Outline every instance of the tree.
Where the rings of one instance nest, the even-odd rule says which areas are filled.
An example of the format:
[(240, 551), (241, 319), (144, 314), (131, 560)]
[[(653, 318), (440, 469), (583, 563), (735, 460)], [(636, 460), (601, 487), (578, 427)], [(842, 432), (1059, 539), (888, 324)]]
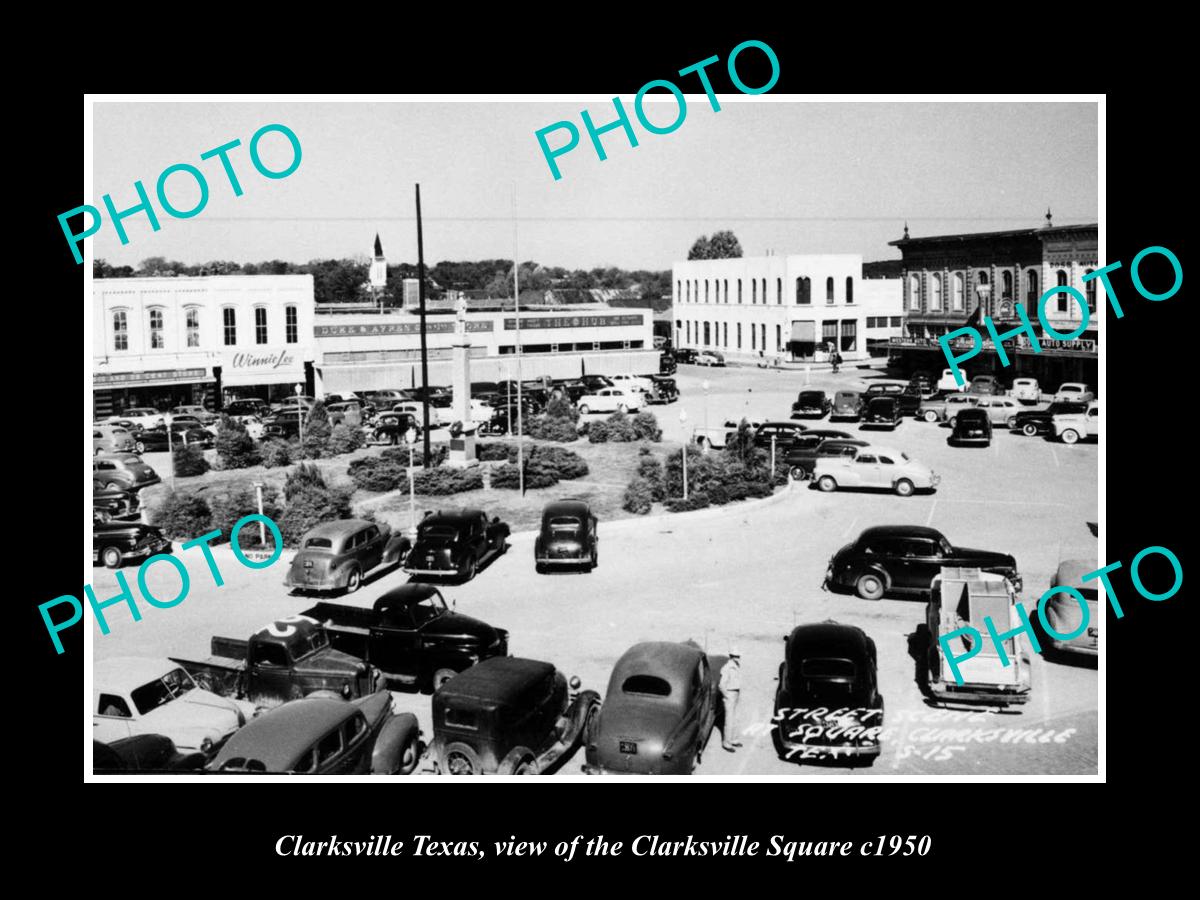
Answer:
[(694, 243), (688, 253), (688, 260), (707, 259), (711, 258), (710, 251), (709, 237), (701, 235)]
[(330, 450), (329, 446), (332, 433), (332, 429), (323, 400), (317, 400), (307, 414), (304, 423), (304, 431), (301, 451), (304, 458), (314, 459), (329, 455)]
[(702, 236), (696, 240), (689, 252), (688, 259), (714, 259), (741, 258), (743, 253), (740, 243), (732, 231), (725, 230), (716, 232), (710, 237)]
[(261, 454), (256, 443), (250, 436), (246, 428), (241, 422), (226, 415), (222, 415), (217, 428), (217, 435), (215, 444), (218, 457), (221, 461), (222, 468), (227, 469), (245, 468), (256, 465), (261, 461)]

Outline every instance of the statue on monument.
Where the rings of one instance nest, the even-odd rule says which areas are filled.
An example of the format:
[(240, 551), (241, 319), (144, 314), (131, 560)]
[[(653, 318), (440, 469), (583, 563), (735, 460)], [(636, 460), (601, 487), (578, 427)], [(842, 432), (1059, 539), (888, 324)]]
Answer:
[(456, 319), (455, 332), (458, 337), (465, 340), (467, 331), (466, 326), (467, 301), (465, 297), (460, 295), (456, 302)]

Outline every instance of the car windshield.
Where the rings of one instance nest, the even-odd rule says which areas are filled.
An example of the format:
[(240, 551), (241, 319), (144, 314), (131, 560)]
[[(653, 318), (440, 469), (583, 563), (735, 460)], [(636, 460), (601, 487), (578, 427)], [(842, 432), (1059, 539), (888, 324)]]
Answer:
[(578, 533), (582, 529), (582, 524), (577, 518), (567, 517), (555, 517), (550, 520), (548, 524), (553, 535), (573, 535)]
[(656, 676), (646, 675), (634, 675), (627, 678), (622, 684), (622, 693), (643, 696), (668, 697), (671, 693), (671, 685), (663, 679)]
[(314, 537), (306, 540), (304, 545), (306, 549), (332, 549), (332, 539), (321, 537)]
[(812, 402), (821, 402), (824, 398), (824, 393), (817, 391), (805, 391), (800, 393), (799, 400), (801, 403)]
[(316, 628), (307, 635), (293, 644), (292, 651), (295, 659), (300, 660), (312, 654), (329, 646), (329, 640), (327, 632), (322, 628)]
[(187, 693), (196, 687), (188, 674), (181, 668), (175, 668), (160, 678), (132, 691), (131, 698), (139, 713), (143, 715)]
[(421, 529), (421, 536), (426, 539), (434, 541), (456, 541), (458, 538), (458, 531), (448, 526), (430, 526)]
[(418, 625), (435, 618), (447, 611), (446, 604), (440, 593), (435, 593), (411, 605), (412, 617)]

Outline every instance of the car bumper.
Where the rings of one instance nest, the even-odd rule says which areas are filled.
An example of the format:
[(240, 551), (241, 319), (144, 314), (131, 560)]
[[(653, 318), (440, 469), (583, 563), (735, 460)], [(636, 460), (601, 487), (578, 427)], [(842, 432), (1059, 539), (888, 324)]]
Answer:
[(122, 553), (122, 559), (127, 561), (144, 558), (160, 554), (173, 554), (172, 544), (168, 541), (163, 540), (141, 547), (136, 548)]
[(809, 743), (781, 738), (780, 745), (786, 752), (794, 755), (807, 753), (811, 751), (815, 755), (830, 757), (866, 758), (880, 756), (882, 746), (878, 743), (868, 743), (859, 745), (847, 744), (833, 744)]
[(422, 568), (404, 567), (402, 570), (409, 574), (419, 575), (442, 576), (457, 574), (460, 570), (457, 568)]
[(1072, 653), (1090, 657), (1098, 657), (1098, 634), (1069, 640), (1049, 639), (1048, 643), (1054, 651), (1066, 653)]
[(985, 705), (1018, 705), (1028, 702), (1031, 691), (1030, 685), (986, 685), (967, 683), (960, 685), (944, 682), (930, 683), (931, 693), (938, 699), (944, 702)]

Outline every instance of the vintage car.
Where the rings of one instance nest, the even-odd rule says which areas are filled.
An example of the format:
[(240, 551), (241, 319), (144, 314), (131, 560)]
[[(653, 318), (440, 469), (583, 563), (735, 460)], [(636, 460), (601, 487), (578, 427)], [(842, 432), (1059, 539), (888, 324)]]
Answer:
[(578, 405), (579, 412), (584, 415), (591, 413), (634, 412), (641, 409), (645, 401), (643, 392), (631, 388), (611, 387), (601, 389), (595, 392), (582, 395), (579, 400)]
[(105, 452), (126, 452), (133, 451), (135, 447), (133, 434), (126, 428), (114, 423), (100, 423), (92, 425), (93, 455)]
[(302, 615), (290, 615), (265, 626), (245, 640), (214, 636), (211, 641), (211, 656), (200, 661), (173, 658), (203, 687), (217, 694), (248, 700), (258, 707), (270, 707), (320, 691), (331, 691), (347, 699), (365, 696), (385, 687), (383, 674), (376, 667), (331, 646), (329, 634), (320, 622)]
[(703, 350), (698, 352), (692, 361), (697, 365), (713, 367), (723, 367), (726, 365), (725, 360), (722, 354), (718, 352), (710, 350)]
[[(382, 408), (381, 417), (389, 412), (403, 416), (408, 416), (418, 423), (423, 423), (425, 419), (425, 404), (418, 400), (406, 399)], [(454, 420), (454, 413), (450, 405), (440, 406), (431, 401), (428, 405), (430, 429), (451, 424)]]
[(1041, 391), (1039, 382), (1036, 378), (1024, 377), (1014, 378), (1009, 394), (1013, 398), (1019, 401), (1030, 402), (1038, 402), (1041, 398)]
[(652, 376), (653, 389), (644, 397), (649, 404), (668, 404), (678, 399), (680, 395), (675, 379), (661, 376)]
[(407, 775), (416, 769), (421, 756), (420, 731), (416, 717), (411, 713), (392, 714), (390, 691), (381, 690), (350, 702), (337, 697), (314, 696), (292, 701), (263, 714), (238, 731), (221, 749), (207, 766), (208, 771), (216, 773), (254, 773), (312, 775), (372, 774)]
[(792, 418), (799, 418), (812, 417), (819, 418), (831, 412), (833, 404), (826, 392), (817, 390), (806, 390), (799, 393), (797, 401), (792, 404), (791, 411)]
[(989, 446), (992, 439), (992, 424), (987, 412), (977, 407), (963, 410), (956, 414), (952, 426), (952, 430), (947, 442), (952, 446), (965, 445), (974, 445)]
[(1051, 424), (1055, 436), (1067, 444), (1074, 444), (1083, 438), (1092, 437), (1099, 438), (1101, 431), (1101, 422), (1098, 403), (1092, 401), (1087, 404), (1086, 410), (1067, 414), (1057, 414), (1052, 417)]
[(363, 404), (357, 400), (343, 401), (330, 402), (325, 406), (330, 425), (345, 424), (349, 427), (359, 428), (363, 423), (365, 416)]
[(417, 538), (404, 563), (404, 570), (410, 574), (429, 576), (457, 576), (464, 580), (472, 579), (479, 568), (507, 550), (510, 527), (496, 516), (489, 522), (485, 513), (478, 509), (468, 509), (430, 512), (418, 525)]
[(484, 659), (508, 654), (508, 632), (477, 619), (451, 611), (441, 593), (432, 585), (414, 582), (390, 590), (375, 601), (371, 609), (325, 602), (305, 611), (304, 616), (322, 622), (333, 647), (372, 664), (381, 670), (389, 687), (414, 687), (432, 692), (456, 674)]
[(839, 420), (857, 421), (862, 415), (864, 404), (862, 392), (847, 390), (842, 390), (835, 393), (832, 403), (830, 414), (830, 421)]
[(358, 519), (342, 519), (320, 524), (305, 534), (285, 576), (284, 586), (299, 592), (343, 591), (349, 593), (356, 592), (365, 579), (376, 573), (402, 564), (411, 545), (408, 537), (392, 532), (391, 526)]
[(171, 542), (166, 539), (159, 528), (134, 521), (105, 521), (101, 513), (94, 509), (92, 530), (93, 554), (93, 565), (101, 563), (111, 569), (116, 569), (128, 562), (141, 561), (153, 555), (173, 552)]
[(681, 363), (688, 364), (695, 363), (698, 351), (692, 348), (676, 348), (671, 352), (677, 363)]
[(979, 375), (972, 378), (967, 392), (978, 395), (999, 395), (1004, 393), (1002, 386), (997, 377), (990, 375)]
[[(1014, 586), (1002, 575), (983, 572), (976, 568), (946, 567), (934, 578), (927, 610), (927, 626), (930, 640), (927, 652), (927, 685), (932, 698), (948, 706), (952, 704), (1009, 706), (1027, 703), (1031, 692), (1031, 650), (1022, 629)], [(1002, 642), (1004, 657), (989, 636), (985, 619), (990, 619), (997, 634), (1014, 634)], [(956, 661), (949, 660), (941, 643), (942, 636), (947, 638)], [(958, 632), (965, 627), (975, 628), (977, 637)]]
[(934, 374), (923, 369), (915, 372), (910, 376), (907, 389), (914, 393), (919, 394), (922, 399), (930, 399), (939, 393)]
[(696, 643), (649, 642), (636, 644), (622, 655), (614, 667), (600, 711), (586, 738), (586, 763), (582, 770), (589, 774), (689, 775), (699, 763), (720, 712), (719, 672), (725, 658), (710, 660)]
[(870, 384), (863, 394), (864, 402), (868, 402), (872, 399), (879, 396), (898, 396), (904, 393), (908, 386), (906, 382), (890, 381), (877, 381)]
[(133, 449), (138, 453), (166, 451), (170, 448), (185, 444), (210, 450), (215, 444), (214, 437), (210, 431), (194, 423), (177, 420), (168, 425), (158, 426), (142, 430), (135, 435)]
[(583, 500), (564, 499), (548, 503), (543, 509), (540, 529), (534, 545), (535, 569), (540, 575), (551, 568), (581, 567), (590, 572), (598, 563), (598, 519)]
[(778, 755), (797, 764), (810, 759), (839, 760), (870, 765), (881, 752), (880, 737), (883, 727), (884, 700), (879, 691), (876, 644), (862, 629), (829, 620), (823, 623), (797, 626), (786, 638), (784, 659), (779, 668), (772, 720), (772, 737)]
[(993, 426), (1011, 427), (1011, 424), (1017, 413), (1024, 409), (1015, 398), (1003, 396), (984, 396), (978, 398), (977, 409), (985, 411), (989, 420)]
[[(410, 438), (415, 441), (423, 432), (420, 417), (408, 412), (386, 412), (378, 415), (373, 419), (370, 433), (372, 442), (396, 445), (408, 442)], [(431, 413), (431, 428), (435, 427), (436, 422)]]
[[(778, 453), (786, 450), (801, 433), (807, 432), (809, 426), (795, 421), (768, 421), (757, 425), (754, 431), (753, 440), (755, 447), (770, 451), (773, 444)], [(725, 441), (729, 442), (729, 434)]]
[(594, 392), (604, 388), (614, 386), (612, 381), (606, 376), (595, 374), (581, 376), (580, 380), (590, 392)]
[(262, 418), (270, 413), (270, 405), (261, 399), (236, 399), (225, 405), (223, 412), (232, 418), (242, 420), (248, 417)]
[(632, 374), (622, 373), (609, 375), (608, 377), (614, 387), (621, 388), (631, 392), (648, 393), (653, 389), (653, 382), (647, 377)]
[(981, 399), (978, 395), (969, 394), (964, 392), (924, 401), (917, 411), (916, 417), (930, 423), (950, 421), (960, 410), (977, 405)]
[(566, 679), (551, 663), (516, 657), (496, 657), (481, 662), (446, 682), (432, 697), (433, 740), (429, 750), (436, 772), (452, 775), (539, 775), (562, 764), (585, 739), (601, 701), (595, 690), (579, 691), (579, 678)]
[(969, 567), (1006, 576), (1019, 591), (1022, 583), (1014, 557), (1000, 552), (953, 546), (941, 532), (927, 526), (894, 525), (872, 527), (863, 531), (855, 541), (842, 547), (830, 560), (823, 587), (837, 591), (853, 591), (863, 599), (878, 600), (885, 595), (928, 594), (933, 580), (944, 566)]
[(895, 429), (902, 421), (902, 414), (899, 396), (874, 396), (867, 399), (866, 408), (862, 418), (862, 427)]
[(901, 451), (886, 447), (869, 445), (855, 449), (852, 455), (848, 453), (835, 456), (818, 458), (813, 473), (816, 485), (822, 491), (829, 492), (844, 488), (883, 488), (892, 490), (900, 496), (908, 496), (918, 489), (935, 489), (941, 478), (925, 465), (914, 460)]
[(1019, 431), (1023, 434), (1030, 437), (1040, 434), (1054, 433), (1053, 418), (1057, 415), (1065, 415), (1086, 412), (1087, 404), (1067, 402), (1060, 403), (1055, 402), (1041, 409), (1034, 409), (1022, 410), (1015, 414), (1010, 422), (1010, 430)]
[(113, 422), (130, 422), (136, 430), (152, 427), (164, 423), (165, 419), (163, 413), (151, 407), (133, 407), (117, 415), (112, 416), (106, 421)]
[[(263, 433), (264, 439), (288, 439), (300, 436), (302, 413), (293, 406), (292, 408), (285, 408), (273, 413), (263, 421)], [(307, 418), (307, 410), (302, 415)]]
[(1083, 627), (1084, 610), (1077, 599), (1069, 593), (1062, 592), (1054, 594), (1043, 607), (1046, 620), (1053, 632), (1069, 637), (1054, 637), (1039, 627), (1039, 639), (1044, 657), (1049, 658), (1059, 654), (1077, 654), (1094, 658), (1098, 657), (1098, 637), (1100, 629), (1097, 580), (1084, 581), (1082, 576), (1091, 574), (1099, 568), (1093, 562), (1086, 560), (1067, 560), (1060, 563), (1050, 587), (1073, 587), (1083, 598), (1087, 608), (1087, 625)]
[(1053, 402), (1066, 402), (1084, 404), (1095, 400), (1095, 394), (1088, 384), (1081, 383), (1062, 383), (1053, 397)]
[(969, 385), (965, 370), (958, 368), (957, 372), (962, 384), (955, 377), (954, 369), (944, 368), (942, 374), (936, 383), (936, 387), (939, 391), (954, 392), (961, 392), (966, 391)]
[(670, 350), (666, 350), (660, 355), (659, 366), (659, 375), (673, 375), (677, 370), (677, 362)]
[(93, 478), (93, 505), (94, 521), (107, 522), (114, 520), (140, 519), (141, 507), (137, 492), (124, 490), (117, 488), (109, 489), (100, 481)]
[(408, 392), (392, 389), (382, 389), (370, 391), (360, 392), (359, 396), (367, 403), (378, 409), (390, 409), (397, 403), (412, 398)]
[(796, 438), (787, 449), (784, 458), (784, 464), (789, 468), (791, 476), (794, 480), (804, 480), (810, 477), (814, 469), (818, 457), (828, 445), (830, 450), (824, 455), (837, 455), (845, 452), (849, 448), (868, 445), (866, 441), (854, 439), (847, 433), (829, 430), (818, 430), (803, 433)]
[(150, 772), (165, 773), (194, 772), (203, 768), (207, 760), (203, 752), (180, 752), (168, 736), (156, 734), (137, 734), (107, 743), (93, 739), (93, 774), (105, 774), (146, 773)]
[(201, 405), (182, 405), (172, 408), (166, 417), (167, 421), (174, 421), (182, 417), (193, 417), (205, 425), (210, 425), (215, 423), (218, 417), (215, 413), (211, 412)]
[(170, 738), (179, 750), (210, 755), (255, 713), (253, 705), (222, 697), (201, 688), (182, 667), (172, 660), (118, 657), (95, 662), (93, 670), (93, 739), (108, 743), (137, 734), (159, 734)]

